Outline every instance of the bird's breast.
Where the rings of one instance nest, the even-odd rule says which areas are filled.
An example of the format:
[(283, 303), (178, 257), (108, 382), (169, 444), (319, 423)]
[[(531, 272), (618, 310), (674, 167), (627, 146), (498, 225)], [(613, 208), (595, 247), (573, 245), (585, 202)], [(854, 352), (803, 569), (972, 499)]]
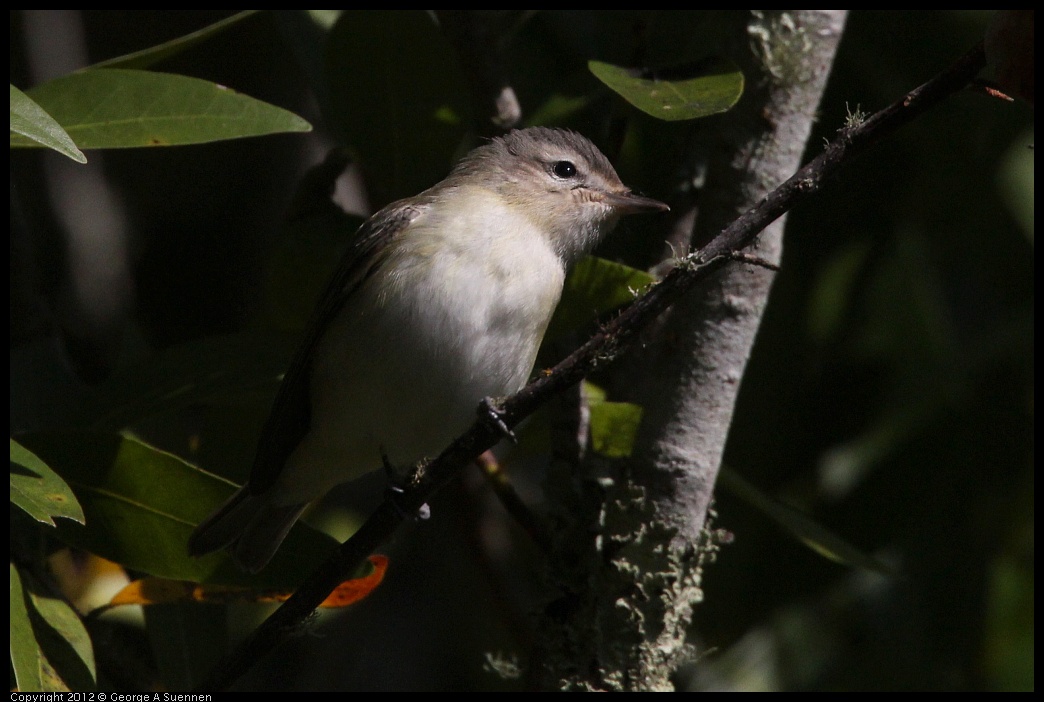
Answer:
[(489, 193), (481, 192), (457, 198), (454, 208), (438, 208), (413, 223), (406, 235), (400, 238), (381, 270), (387, 277), (376, 285), (386, 292), (380, 308), (416, 334), (416, 354), (425, 356), (485, 394), (504, 394), (517, 390), (528, 376), (544, 332), (561, 295), (564, 278), (563, 265), (534, 221)]
[(563, 265), (531, 222), (496, 204), (493, 208), (460, 209), (418, 217), (390, 243), (379, 267), (349, 299), (324, 332), (313, 359), (311, 386), (313, 426), (309, 438), (316, 454), (338, 457), (339, 464), (365, 463), (371, 470), (383, 451), (396, 463), (407, 463), (438, 451), (474, 422), (476, 406), (484, 396), (502, 396), (517, 391), (529, 378), (542, 337), (560, 296), (564, 278)]

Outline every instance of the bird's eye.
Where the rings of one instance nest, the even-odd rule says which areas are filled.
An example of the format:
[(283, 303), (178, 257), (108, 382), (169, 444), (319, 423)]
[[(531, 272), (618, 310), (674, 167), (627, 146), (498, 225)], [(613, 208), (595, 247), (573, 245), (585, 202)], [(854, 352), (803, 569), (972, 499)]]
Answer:
[(566, 179), (571, 178), (576, 175), (577, 171), (576, 167), (572, 162), (563, 160), (556, 162), (552, 165), (552, 171), (556, 177)]

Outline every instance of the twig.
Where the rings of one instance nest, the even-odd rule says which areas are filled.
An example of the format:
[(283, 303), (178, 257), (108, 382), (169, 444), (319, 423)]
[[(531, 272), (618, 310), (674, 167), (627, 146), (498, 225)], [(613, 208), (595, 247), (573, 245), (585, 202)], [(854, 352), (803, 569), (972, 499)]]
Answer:
[(767, 269), (771, 271), (778, 272), (781, 270), (780, 266), (763, 258), (742, 252), (736, 251), (730, 253), (728, 256), (731, 260)]
[(551, 539), (543, 525), (534, 513), (525, 503), (514, 488), (497, 459), (491, 452), (486, 451), (474, 461), (491, 487), (504, 508), (526, 532), (542, 553), (547, 554), (551, 553)]
[[(986, 64), (981, 42), (945, 71), (861, 123), (842, 129), (825, 151), (726, 228), (721, 233), (632, 304), (550, 372), (540, 375), (520, 391), (501, 402), (501, 417), (510, 429), (547, 401), (617, 355), (649, 323), (711, 273), (734, 259), (734, 252), (749, 246), (767, 225), (813, 194), (858, 154), (969, 84)], [(226, 688), (299, 626), (308, 615), (381, 544), (389, 538), (409, 514), (413, 514), (464, 465), (503, 438), (488, 422), (478, 421), (436, 459), (413, 474), (405, 491), (383, 502), (355, 534), (305, 580), (298, 591), (220, 663), (199, 689), (205, 693)]]

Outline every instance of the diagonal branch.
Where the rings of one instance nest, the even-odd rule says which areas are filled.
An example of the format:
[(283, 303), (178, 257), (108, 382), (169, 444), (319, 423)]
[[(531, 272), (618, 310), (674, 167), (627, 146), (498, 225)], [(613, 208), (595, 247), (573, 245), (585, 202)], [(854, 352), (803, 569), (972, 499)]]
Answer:
[[(695, 252), (551, 371), (541, 374), (520, 391), (502, 401), (500, 408), (502, 421), (511, 429), (554, 396), (581, 380), (593, 370), (611, 361), (641, 330), (708, 275), (734, 260), (734, 253), (750, 245), (767, 225), (815, 193), (858, 154), (969, 84), (986, 64), (981, 43), (943, 72), (860, 124), (843, 128), (825, 151), (731, 224), (703, 248)], [(497, 443), (503, 435), (490, 421), (478, 421), (433, 461), (415, 471), (404, 492), (390, 495), (355, 533), (324, 564), (311, 573), (294, 595), (216, 666), (199, 690), (210, 691), (225, 689), (298, 627), (340, 582), (345, 579), (412, 514), (468, 462)]]

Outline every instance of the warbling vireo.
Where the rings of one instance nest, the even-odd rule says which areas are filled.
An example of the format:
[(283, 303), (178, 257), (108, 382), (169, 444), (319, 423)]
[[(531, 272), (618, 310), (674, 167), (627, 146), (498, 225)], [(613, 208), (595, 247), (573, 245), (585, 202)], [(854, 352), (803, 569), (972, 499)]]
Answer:
[(528, 379), (544, 333), (561, 294), (567, 268), (604, 238), (623, 214), (668, 210), (664, 203), (634, 194), (624, 186), (608, 159), (584, 136), (560, 129), (532, 128), (513, 131), (469, 152), (445, 179), (419, 195), (390, 204), (363, 224), (319, 303), (302, 344), (282, 382), (261, 437), (249, 482), (193, 531), (188, 550), (197, 556), (227, 547), (241, 568), (254, 572), (264, 567), (307, 505), (334, 486), (382, 467), (385, 456), (392, 465), (408, 465), (440, 451), (473, 423), (480, 400), (515, 393)]

